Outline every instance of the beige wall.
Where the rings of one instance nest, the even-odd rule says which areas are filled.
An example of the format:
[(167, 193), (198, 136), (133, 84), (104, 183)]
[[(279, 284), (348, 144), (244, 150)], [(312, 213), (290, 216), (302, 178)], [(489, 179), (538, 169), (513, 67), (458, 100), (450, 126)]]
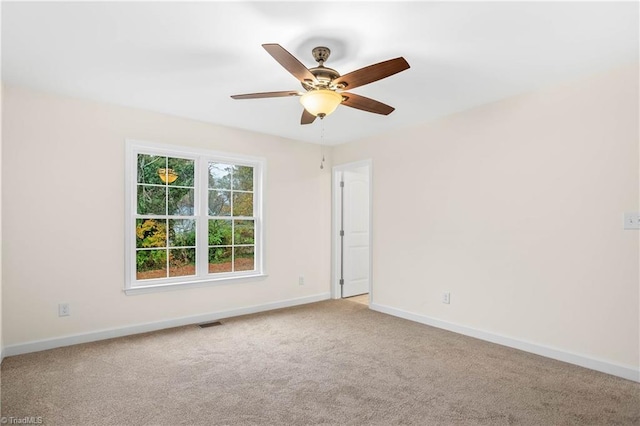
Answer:
[[(4, 342), (6, 348), (28, 342), (242, 308), (329, 293), (330, 172), (319, 170), (320, 151), (318, 146), (138, 110), (68, 98), (5, 86), (3, 117), (3, 242)], [(266, 279), (207, 287), (128, 296), (123, 293), (124, 265), (124, 145), (127, 138), (190, 146), (266, 158), (265, 211)], [(70, 303), (71, 317), (58, 318), (57, 307), (60, 302)], [(298, 275), (305, 275), (305, 286), (298, 285)]]
[[(2, 104), (3, 86), (4, 85), (0, 84), (0, 242), (2, 241), (2, 172)], [(3, 294), (2, 285), (2, 244), (0, 243), (0, 362), (2, 362), (4, 344), (3, 343), (3, 327), (2, 292)]]
[[(638, 69), (636, 65), (473, 109), (433, 123), (336, 147), (332, 156), (335, 165), (370, 158), (373, 162), (373, 295), (376, 304), (465, 327), (637, 369), (639, 365), (639, 231), (623, 231), (623, 212), (639, 211)], [(441, 303), (441, 292), (451, 291), (451, 305)]]

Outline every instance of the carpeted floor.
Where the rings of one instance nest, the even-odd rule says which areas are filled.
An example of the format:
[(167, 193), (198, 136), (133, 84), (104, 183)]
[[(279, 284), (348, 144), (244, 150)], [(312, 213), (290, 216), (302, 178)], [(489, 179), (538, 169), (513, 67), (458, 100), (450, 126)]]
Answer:
[(41, 416), (45, 425), (391, 425), (627, 425), (640, 424), (640, 384), (371, 311), (365, 305), (342, 300), (334, 300), (221, 321), (223, 325), (207, 328), (192, 326), (6, 358), (2, 365), (2, 416)]

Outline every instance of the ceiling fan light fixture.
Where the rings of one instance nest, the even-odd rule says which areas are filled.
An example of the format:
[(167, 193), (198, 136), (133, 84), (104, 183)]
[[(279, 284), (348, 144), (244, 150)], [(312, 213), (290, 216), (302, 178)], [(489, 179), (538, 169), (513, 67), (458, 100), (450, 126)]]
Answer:
[(309, 113), (315, 116), (324, 117), (334, 112), (343, 99), (341, 95), (333, 90), (323, 89), (319, 89), (317, 90), (313, 90), (306, 93), (300, 98), (300, 102)]
[[(310, 69), (306, 67), (296, 58), (279, 44), (269, 43), (261, 45), (280, 65), (300, 82), (306, 93), (287, 91), (268, 92), (231, 95), (232, 99), (246, 99), (275, 98), (289, 96), (301, 96), (301, 103), (304, 107), (300, 121), (301, 126), (313, 123), (317, 117), (322, 118), (330, 114), (341, 104), (348, 107), (376, 114), (387, 115), (394, 111), (394, 108), (381, 102), (349, 92), (353, 89), (386, 78), (410, 68), (409, 64), (403, 57), (399, 57), (367, 66), (343, 75), (332, 69), (324, 66), (324, 62), (329, 58), (330, 48), (319, 46), (312, 50), (313, 58), (318, 62), (318, 66)], [(348, 88), (349, 93), (342, 91)]]
[(173, 169), (169, 168), (167, 169), (163, 168), (159, 168), (158, 170), (158, 174), (163, 183), (168, 183), (170, 184), (177, 180), (179, 176)]

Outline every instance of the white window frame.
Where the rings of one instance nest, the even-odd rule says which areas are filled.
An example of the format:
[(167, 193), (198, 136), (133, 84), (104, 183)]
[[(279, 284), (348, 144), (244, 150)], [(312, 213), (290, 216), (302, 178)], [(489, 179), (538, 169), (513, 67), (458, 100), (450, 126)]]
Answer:
[[(180, 146), (176, 146), (145, 141), (126, 140), (125, 167), (125, 294), (134, 294), (193, 287), (198, 287), (226, 283), (236, 280), (249, 280), (266, 277), (264, 269), (264, 226), (263, 207), (264, 199), (263, 184), (266, 172), (266, 161), (262, 158)], [(146, 154), (193, 159), (195, 163), (194, 175), (194, 216), (196, 220), (196, 275), (139, 280), (136, 279), (136, 230), (137, 208), (137, 154)], [(251, 271), (241, 271), (210, 274), (208, 272), (208, 162), (215, 162), (253, 167), (254, 186), (253, 191), (254, 198), (255, 238), (254, 254), (255, 262), (255, 269)]]

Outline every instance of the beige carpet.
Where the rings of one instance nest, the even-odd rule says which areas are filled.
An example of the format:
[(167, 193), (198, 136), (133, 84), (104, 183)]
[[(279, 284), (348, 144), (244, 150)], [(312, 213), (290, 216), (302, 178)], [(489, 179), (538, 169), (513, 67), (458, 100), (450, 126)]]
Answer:
[(371, 311), (364, 305), (336, 299), (315, 304), (226, 320), (223, 325), (204, 329), (192, 326), (7, 358), (2, 365), (2, 416), (41, 416), (47, 425), (440, 425), (640, 425), (640, 384)]

